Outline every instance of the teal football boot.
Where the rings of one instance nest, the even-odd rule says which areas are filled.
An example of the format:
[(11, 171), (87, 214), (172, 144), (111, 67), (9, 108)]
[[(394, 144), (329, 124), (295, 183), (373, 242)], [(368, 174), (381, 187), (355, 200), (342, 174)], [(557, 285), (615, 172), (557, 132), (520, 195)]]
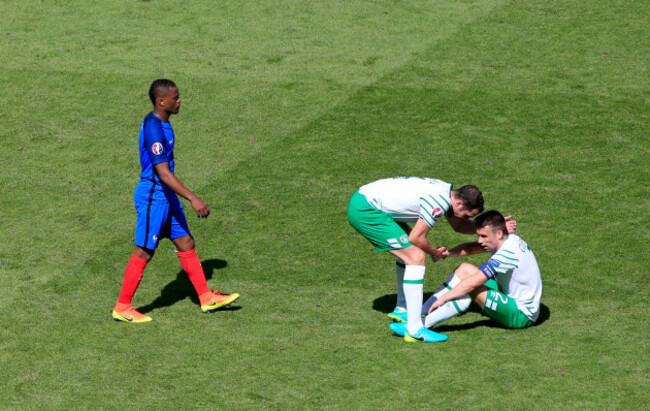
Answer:
[(399, 308), (395, 308), (395, 310), (387, 315), (392, 321), (397, 322), (406, 322), (407, 320), (407, 311), (403, 309)]
[(434, 332), (424, 327), (422, 327), (416, 334), (410, 334), (407, 330), (404, 335), (404, 341), (411, 343), (438, 342), (447, 341), (448, 336)]
[(392, 331), (399, 336), (403, 337), (407, 331), (406, 322), (395, 322), (390, 324), (389, 323), (389, 327), (391, 331)]

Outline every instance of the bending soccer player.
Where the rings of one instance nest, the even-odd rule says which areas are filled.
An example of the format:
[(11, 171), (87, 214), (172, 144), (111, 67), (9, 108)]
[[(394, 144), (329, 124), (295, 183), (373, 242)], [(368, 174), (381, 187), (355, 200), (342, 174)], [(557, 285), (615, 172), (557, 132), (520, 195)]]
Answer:
[(137, 218), (135, 241), (135, 250), (126, 267), (120, 295), (111, 316), (117, 321), (138, 323), (152, 321), (151, 317), (138, 312), (131, 304), (134, 295), (141, 281), (145, 267), (152, 258), (160, 240), (165, 237), (169, 237), (175, 246), (181, 266), (188, 276), (198, 295), (202, 312), (210, 313), (236, 300), (240, 294), (221, 294), (217, 291), (211, 291), (208, 287), (200, 261), (195, 252), (195, 243), (188, 227), (183, 209), (177, 195), (187, 199), (199, 218), (207, 218), (210, 213), (208, 205), (185, 186), (174, 174), (174, 157), (173, 152), (175, 137), (169, 119), (170, 115), (179, 113), (181, 101), (177, 86), (170, 80), (160, 79), (154, 81), (149, 90), (149, 95), (155, 109), (144, 118), (140, 129), (139, 144), (140, 161), (142, 170), (134, 195)]
[[(396, 268), (398, 299), (394, 313), (406, 314), (408, 332), (403, 336), (407, 342), (431, 342), (447, 339), (444, 335), (438, 334), (423, 327), (421, 315), (424, 279), (427, 254), (435, 261), (446, 256), (447, 251), (446, 247), (434, 247), (428, 239), (427, 235), (438, 219), (444, 215), (454, 229), (460, 233), (475, 234), (475, 226), (471, 218), (483, 210), (483, 198), (481, 192), (474, 186), (469, 185), (453, 190), (451, 184), (436, 179), (416, 177), (396, 177), (376, 181), (363, 186), (351, 197), (348, 210), (348, 221), (358, 232), (372, 243), (379, 252), (387, 251), (397, 257)], [(406, 223), (415, 223), (412, 229)]]
[[(422, 314), (428, 313), (423, 324), (428, 328), (467, 311), (472, 301), (480, 306), (482, 314), (492, 319), (504, 327), (516, 329), (523, 328), (533, 325), (539, 316), (542, 288), (540, 271), (534, 254), (523, 239), (513, 233), (508, 234), (505, 218), (498, 211), (488, 211), (475, 219), (478, 242), (462, 244), (448, 251), (450, 256), (461, 257), (484, 252), (492, 253), (490, 259), (479, 267), (466, 263), (461, 264), (423, 306)], [(393, 323), (390, 328), (399, 335), (407, 332), (403, 323)]]

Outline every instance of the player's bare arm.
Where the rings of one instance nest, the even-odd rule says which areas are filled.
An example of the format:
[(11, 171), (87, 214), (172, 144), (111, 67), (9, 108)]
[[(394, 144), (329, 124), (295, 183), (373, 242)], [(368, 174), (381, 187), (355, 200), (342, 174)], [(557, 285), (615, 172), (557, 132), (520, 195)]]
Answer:
[(162, 162), (154, 166), (156, 173), (164, 184), (176, 193), (190, 202), (198, 217), (205, 218), (209, 216), (210, 212), (208, 205), (204, 201), (183, 185), (183, 184), (170, 170), (168, 162)]
[(452, 228), (457, 232), (464, 234), (476, 234), (476, 227), (473, 220), (469, 218), (462, 218), (452, 215), (447, 215), (445, 216), (449, 223)]
[[(470, 218), (460, 218), (456, 216), (450, 215), (445, 215), (451, 227), (457, 232), (465, 234), (476, 234), (476, 227), (473, 220)], [(512, 216), (507, 216), (503, 218), (505, 218), (506, 222), (506, 226), (508, 233), (512, 233), (516, 231), (517, 227), (517, 223), (516, 220), (512, 219)]]
[(486, 279), (485, 275), (477, 268), (475, 268), (476, 270), (447, 293), (442, 296), (433, 303), (428, 312), (429, 314), (449, 301), (459, 298), (468, 294), (485, 283)]
[(476, 254), (484, 253), (485, 251), (478, 242), (467, 242), (469, 243), (464, 243), (456, 246), (452, 248), (448, 251), (448, 257), (464, 257)]
[(422, 218), (419, 218), (414, 226), (411, 230), (409, 237), (409, 239), (413, 244), (427, 253), (436, 261), (445, 256), (446, 256), (447, 251), (446, 247), (434, 247), (427, 238), (427, 235), (431, 228), (426, 223)]

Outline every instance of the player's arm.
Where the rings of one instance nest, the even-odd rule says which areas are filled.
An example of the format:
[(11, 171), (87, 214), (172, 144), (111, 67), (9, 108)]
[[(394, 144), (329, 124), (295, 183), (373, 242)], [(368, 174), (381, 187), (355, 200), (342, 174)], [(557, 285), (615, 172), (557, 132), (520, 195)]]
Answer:
[(209, 207), (202, 199), (195, 195), (192, 191), (185, 187), (183, 183), (171, 172), (168, 162), (162, 162), (154, 165), (155, 171), (162, 182), (176, 193), (190, 202), (198, 217), (206, 218), (210, 213)]
[(470, 255), (479, 254), (485, 252), (478, 242), (471, 242), (469, 243), (464, 243), (456, 246), (452, 248), (448, 251), (450, 257), (465, 257)]
[(464, 279), (448, 292), (436, 300), (430, 308), (428, 312), (430, 313), (441, 306), (450, 301), (469, 294), (470, 292), (484, 284), (486, 280), (486, 276), (477, 267), (475, 272), (474, 272)]
[(445, 257), (447, 252), (446, 247), (434, 247), (427, 238), (427, 235), (431, 228), (422, 218), (419, 218), (410, 232), (409, 237), (410, 242), (424, 251), (432, 257), (434, 261), (438, 261), (441, 258)]
[(476, 234), (476, 228), (475, 224), (473, 220), (469, 218), (461, 218), (451, 215), (445, 215), (451, 227), (457, 232), (465, 234)]
[[(461, 218), (451, 215), (446, 215), (447, 220), (453, 229), (457, 232), (465, 234), (476, 234), (476, 229), (475, 222), (469, 218)], [(516, 231), (517, 225), (516, 220), (512, 220), (512, 216), (507, 216), (503, 218), (505, 218), (506, 222), (506, 226), (508, 233), (512, 233)]]

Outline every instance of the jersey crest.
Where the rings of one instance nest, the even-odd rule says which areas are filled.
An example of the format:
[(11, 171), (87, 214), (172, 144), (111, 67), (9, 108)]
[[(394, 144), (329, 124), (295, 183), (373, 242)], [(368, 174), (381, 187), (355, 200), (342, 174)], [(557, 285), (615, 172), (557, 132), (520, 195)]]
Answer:
[(163, 154), (164, 150), (164, 149), (161, 143), (159, 142), (155, 142), (152, 146), (151, 150), (155, 155), (159, 155)]

